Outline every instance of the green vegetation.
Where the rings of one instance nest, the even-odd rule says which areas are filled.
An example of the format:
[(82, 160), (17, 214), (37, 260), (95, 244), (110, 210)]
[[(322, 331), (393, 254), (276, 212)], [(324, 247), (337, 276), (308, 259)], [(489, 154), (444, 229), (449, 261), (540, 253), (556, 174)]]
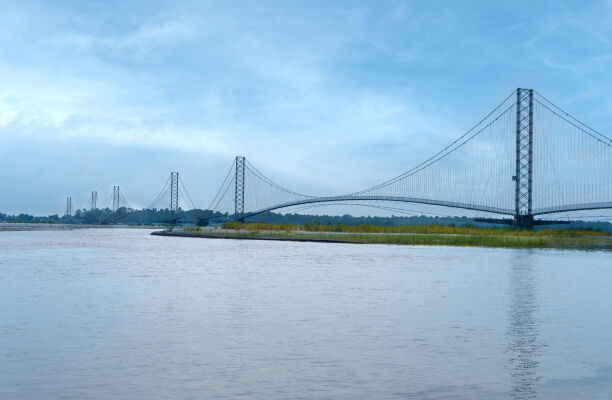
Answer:
[(528, 237), (555, 237), (578, 238), (586, 236), (612, 237), (612, 233), (589, 229), (555, 229), (545, 228), (532, 231), (522, 230), (512, 227), (491, 228), (468, 225), (459, 226), (449, 225), (422, 225), (400, 226), (380, 226), (371, 224), (355, 225), (345, 225), (341, 223), (334, 225), (322, 225), (318, 223), (306, 223), (300, 226), (286, 223), (276, 224), (256, 222), (250, 223), (227, 222), (222, 224), (222, 228), (227, 229), (252, 231), (319, 232), (386, 234), (421, 234), (493, 236)]
[(612, 238), (607, 236), (520, 235), (458, 234), (442, 234), (394, 233), (348, 233), (318, 232), (310, 233), (303, 231), (284, 232), (280, 231), (236, 231), (220, 230), (198, 231), (190, 230), (181, 232), (167, 233), (161, 233), (179, 236), (218, 238), (286, 240), (377, 244), (412, 245), (476, 246), (481, 247), (522, 248), (549, 248), (595, 250), (612, 250)]
[(545, 228), (533, 231), (523, 230), (512, 227), (479, 227), (471, 225), (456, 226), (451, 225), (378, 226), (373, 224), (351, 225), (338, 224), (332, 225), (322, 225), (318, 223), (306, 223), (302, 225), (295, 225), (286, 223), (276, 224), (256, 222), (248, 223), (226, 222), (221, 227), (227, 230), (232, 230), (236, 232), (217, 232), (210, 235), (222, 235), (226, 237), (245, 237), (245, 230), (249, 237), (301, 240), (338, 241), (352, 243), (390, 244), (405, 245), (434, 245), (521, 248), (603, 249), (612, 251), (612, 233), (585, 228), (555, 229)]
[[(340, 223), (344, 225), (402, 226), (425, 225), (448, 226), (461, 226), (472, 225), (478, 227), (490, 228), (495, 225), (477, 222), (470, 218), (466, 217), (439, 216), (425, 215), (400, 216), (396, 215), (392, 216), (358, 216), (344, 215), (340, 216), (336, 215), (316, 215), (288, 213), (284, 214), (269, 212), (252, 217), (251, 222), (259, 222), (279, 224), (284, 223), (296, 225), (314, 224), (318, 223), (322, 225), (335, 226)], [(584, 229), (585, 228), (600, 229), (605, 231), (612, 232), (612, 223), (604, 221), (582, 221), (576, 220), (568, 224), (552, 226), (550, 228), (559, 228), (563, 229), (574, 228)]]

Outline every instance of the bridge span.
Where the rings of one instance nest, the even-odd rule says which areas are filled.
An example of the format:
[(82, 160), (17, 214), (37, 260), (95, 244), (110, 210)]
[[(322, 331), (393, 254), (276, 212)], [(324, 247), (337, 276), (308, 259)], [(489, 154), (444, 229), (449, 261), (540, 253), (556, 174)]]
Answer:
[[(235, 221), (243, 221), (269, 211), (311, 204), (330, 204), (346, 202), (399, 202), (481, 212), (493, 217), (480, 220), (531, 228), (534, 224), (560, 222), (536, 220), (535, 216), (560, 214), (588, 210), (612, 208), (612, 139), (582, 123), (533, 90), (519, 88), (513, 92), (479, 122), (447, 146), (411, 169), (385, 182), (353, 193), (335, 196), (317, 196), (301, 194), (279, 185), (261, 173), (244, 156), (237, 156), (209, 209), (228, 213)], [(494, 216), (511, 217), (506, 219), (494, 218)]]

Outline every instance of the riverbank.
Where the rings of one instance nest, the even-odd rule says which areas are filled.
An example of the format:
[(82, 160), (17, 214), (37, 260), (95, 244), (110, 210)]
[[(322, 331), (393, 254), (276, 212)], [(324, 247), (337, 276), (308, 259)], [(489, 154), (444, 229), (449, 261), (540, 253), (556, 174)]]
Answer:
[(140, 228), (149, 229), (160, 228), (155, 226), (139, 225), (104, 225), (82, 224), (68, 224), (34, 223), (0, 223), (0, 232), (27, 231), (59, 231), (66, 230), (89, 229), (111, 229), (124, 228), (135, 229)]
[(234, 231), (223, 229), (216, 230), (192, 231), (178, 230), (152, 232), (152, 235), (196, 238), (221, 239), (256, 240), (340, 243), (413, 245), (494, 247), (507, 248), (545, 248), (568, 249), (597, 250), (612, 250), (612, 239), (608, 236), (583, 236), (575, 237), (553, 236), (534, 236), (475, 234), (437, 234), (391, 233), (344, 233), (340, 234), (332, 232), (307, 232), (291, 231), (287, 232), (267, 231)]

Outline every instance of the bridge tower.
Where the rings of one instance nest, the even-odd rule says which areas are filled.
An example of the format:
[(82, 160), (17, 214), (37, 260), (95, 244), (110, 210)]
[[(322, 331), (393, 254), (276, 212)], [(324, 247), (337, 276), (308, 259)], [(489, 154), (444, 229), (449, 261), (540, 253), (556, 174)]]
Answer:
[(176, 213), (179, 208), (178, 202), (179, 198), (179, 172), (171, 172), (170, 183), (170, 213)]
[(516, 94), (517, 98), (516, 103), (516, 169), (513, 178), (515, 182), (515, 204), (514, 225), (518, 227), (529, 229), (533, 228), (532, 201), (533, 152), (533, 90), (518, 88)]
[(113, 193), (112, 206), (112, 210), (113, 212), (117, 211), (120, 207), (120, 190), (119, 186), (113, 186)]
[(234, 217), (235, 221), (243, 221), (244, 209), (244, 190), (245, 186), (244, 182), (245, 172), (245, 156), (236, 156), (235, 163), (235, 212)]
[(67, 197), (66, 202), (65, 216), (72, 216), (73, 208), (72, 199), (69, 195), (69, 197)]
[(97, 209), (97, 191), (92, 191), (91, 194), (91, 198), (90, 202), (91, 207), (90, 210), (93, 211)]

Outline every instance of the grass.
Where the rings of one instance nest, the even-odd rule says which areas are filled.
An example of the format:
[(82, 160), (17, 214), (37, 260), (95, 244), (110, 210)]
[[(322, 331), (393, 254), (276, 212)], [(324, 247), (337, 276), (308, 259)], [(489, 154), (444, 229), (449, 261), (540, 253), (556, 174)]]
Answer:
[[(385, 234), (379, 235), (349, 234), (341, 236), (342, 238), (355, 243), (373, 243), (407, 245), (436, 245), (459, 246), (497, 247), (510, 248), (569, 248), (592, 249), (608, 249), (612, 250), (612, 241), (606, 238), (601, 238), (597, 237), (593, 238), (573, 238), (549, 236), (506, 236), (484, 235), (445, 235), (436, 234), (418, 235), (420, 234), (392, 235)], [(332, 237), (332, 235), (317, 234), (316, 237)]]
[(307, 223), (303, 225), (263, 223), (259, 222), (249, 223), (226, 222), (221, 225), (224, 229), (253, 231), (320, 232), (363, 233), (377, 233), (381, 234), (388, 233), (459, 235), (517, 236), (526, 237), (562, 237), (577, 238), (587, 236), (612, 237), (612, 233), (586, 229), (555, 229), (545, 228), (531, 231), (523, 230), (513, 227), (492, 228), (467, 225), (460, 226), (430, 225), (388, 226), (382, 226), (370, 224), (358, 225), (345, 225), (340, 223), (336, 225), (323, 225), (316, 223)]
[[(587, 249), (612, 250), (612, 238), (609, 233), (586, 230), (560, 230), (544, 229), (536, 231), (523, 231), (510, 228), (490, 228), (435, 226), (406, 226), (384, 227), (367, 225), (363, 226), (341, 226), (342, 230), (318, 231), (325, 225), (318, 225), (315, 230), (308, 230), (304, 227), (287, 224), (280, 225), (256, 223), (239, 224), (231, 222), (223, 225), (224, 230), (202, 231), (198, 228), (187, 228), (188, 236), (239, 238), (246, 238), (329, 241), (355, 243), (411, 245), (477, 246), (482, 247)], [(359, 230), (370, 230), (365, 232), (359, 232)]]

